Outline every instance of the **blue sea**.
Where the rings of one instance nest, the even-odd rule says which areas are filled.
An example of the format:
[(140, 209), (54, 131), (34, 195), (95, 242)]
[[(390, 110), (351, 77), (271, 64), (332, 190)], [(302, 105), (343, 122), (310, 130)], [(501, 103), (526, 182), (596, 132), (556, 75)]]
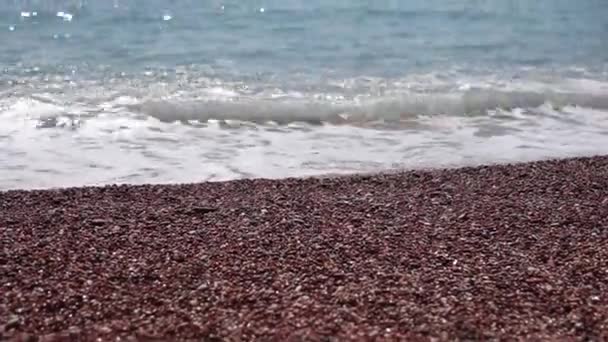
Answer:
[(384, 1), (342, 0), (0, 0), (0, 189), (43, 188), (120, 183), (178, 183), (258, 177), (276, 178), (499, 163), (608, 153), (608, 0), (388, 0)]

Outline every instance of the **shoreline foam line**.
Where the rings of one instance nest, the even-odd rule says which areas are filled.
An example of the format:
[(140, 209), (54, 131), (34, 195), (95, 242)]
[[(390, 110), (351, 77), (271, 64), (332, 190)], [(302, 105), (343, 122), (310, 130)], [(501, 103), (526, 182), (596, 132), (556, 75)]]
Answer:
[(180, 185), (113, 186), (0, 192), (0, 339), (24, 340), (30, 338), (91, 340), (133, 337), (137, 339), (159, 338), (172, 340), (210, 338), (255, 340), (397, 338), (412, 340), (461, 340), (503, 338), (601, 340), (608, 336), (608, 156), (599, 156), (513, 164), (326, 178), (253, 179)]

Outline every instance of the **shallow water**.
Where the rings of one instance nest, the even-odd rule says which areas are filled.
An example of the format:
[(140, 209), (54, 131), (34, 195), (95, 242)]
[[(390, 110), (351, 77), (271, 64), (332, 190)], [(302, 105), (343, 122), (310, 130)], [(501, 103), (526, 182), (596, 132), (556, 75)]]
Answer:
[(465, 165), (608, 153), (608, 2), (599, 0), (577, 2), (561, 0), (512, 1), (254, 1), (134, 0), (126, 1), (0, 0), (0, 189), (49, 187), (115, 183), (184, 182), (252, 177), (279, 177), (376, 171), (390, 169)]

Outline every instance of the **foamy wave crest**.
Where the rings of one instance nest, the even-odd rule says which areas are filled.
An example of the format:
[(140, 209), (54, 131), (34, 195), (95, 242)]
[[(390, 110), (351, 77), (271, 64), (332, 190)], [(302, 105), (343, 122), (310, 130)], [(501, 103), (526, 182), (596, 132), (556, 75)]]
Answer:
[(45, 82), (40, 82), (39, 76), (14, 77), (6, 80), (4, 89), (0, 86), (0, 116), (43, 120), (53, 127), (54, 118), (64, 117), (68, 119), (83, 120), (101, 115), (105, 117), (128, 116), (157, 119), (163, 122), (206, 122), (212, 120), (288, 124), (294, 122), (305, 122), (311, 124), (354, 124), (376, 122), (408, 121), (427, 116), (481, 116), (493, 113), (499, 109), (503, 112), (525, 112), (547, 105), (556, 109), (572, 106), (602, 110), (608, 109), (608, 82), (604, 80), (536, 77), (527, 79), (494, 76), (472, 77), (458, 74), (453, 77), (432, 74), (415, 75), (397, 79), (378, 79), (362, 77), (342, 80), (328, 80), (318, 83), (287, 83), (264, 81), (230, 81), (209, 78), (185, 72), (182, 78), (164, 80), (156, 77), (112, 78), (97, 80), (79, 80), (68, 82), (45, 76)]
[(577, 106), (598, 109), (608, 109), (608, 94), (593, 94), (495, 90), (489, 89), (472, 89), (458, 93), (448, 93), (410, 94), (399, 96), (382, 97), (360, 96), (350, 100), (335, 101), (319, 100), (312, 98), (282, 98), (278, 99), (262, 98), (234, 98), (223, 100), (188, 100), (178, 99), (145, 101), (132, 107), (133, 110), (163, 121), (183, 121), (234, 120), (256, 122), (274, 122), (278, 123), (303, 122), (318, 124), (325, 123), (344, 124), (357, 122), (406, 120), (420, 116), (437, 115), (466, 116), (485, 115), (489, 111), (499, 109), (508, 111), (517, 108), (525, 109), (538, 107), (544, 104), (548, 104), (556, 108), (567, 106)]

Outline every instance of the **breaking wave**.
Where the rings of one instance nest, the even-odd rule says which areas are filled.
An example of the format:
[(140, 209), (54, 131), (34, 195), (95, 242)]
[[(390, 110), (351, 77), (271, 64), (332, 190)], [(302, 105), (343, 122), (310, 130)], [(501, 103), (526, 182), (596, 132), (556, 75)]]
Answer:
[[(541, 106), (550, 106), (558, 111), (567, 106), (604, 110), (608, 109), (608, 82), (588, 79), (553, 79), (538, 81), (488, 78), (473, 80), (460, 77), (445, 80), (433, 75), (395, 80), (360, 78), (349, 80), (334, 80), (298, 88), (278, 84), (225, 81), (205, 77), (170, 80), (152, 78), (105, 79), (93, 82), (62, 81), (45, 83), (37, 79), (10, 80), (6, 88), (0, 87), (0, 115), (24, 116), (44, 120), (52, 126), (55, 118), (86, 118), (101, 115), (131, 115), (137, 118), (152, 118), (164, 122), (206, 122), (211, 120), (287, 124), (295, 122), (342, 125), (367, 123), (408, 121), (427, 116), (448, 116), (475, 117), (501, 112), (511, 112), (515, 109), (532, 110)], [(31, 87), (38, 83), (39, 88)]]
[(295, 122), (344, 124), (377, 121), (396, 121), (412, 119), (419, 116), (437, 115), (460, 116), (469, 116), (484, 115), (493, 110), (511, 111), (516, 108), (536, 108), (546, 103), (558, 109), (567, 106), (577, 106), (598, 109), (608, 109), (608, 95), (571, 93), (501, 91), (493, 90), (470, 90), (462, 93), (442, 94), (416, 94), (379, 98), (363, 97), (345, 101), (323, 101), (303, 98), (273, 99), (254, 98), (219, 100), (151, 100), (132, 106), (133, 110), (163, 121), (184, 121), (233, 120), (255, 122), (275, 122), (281, 124)]

